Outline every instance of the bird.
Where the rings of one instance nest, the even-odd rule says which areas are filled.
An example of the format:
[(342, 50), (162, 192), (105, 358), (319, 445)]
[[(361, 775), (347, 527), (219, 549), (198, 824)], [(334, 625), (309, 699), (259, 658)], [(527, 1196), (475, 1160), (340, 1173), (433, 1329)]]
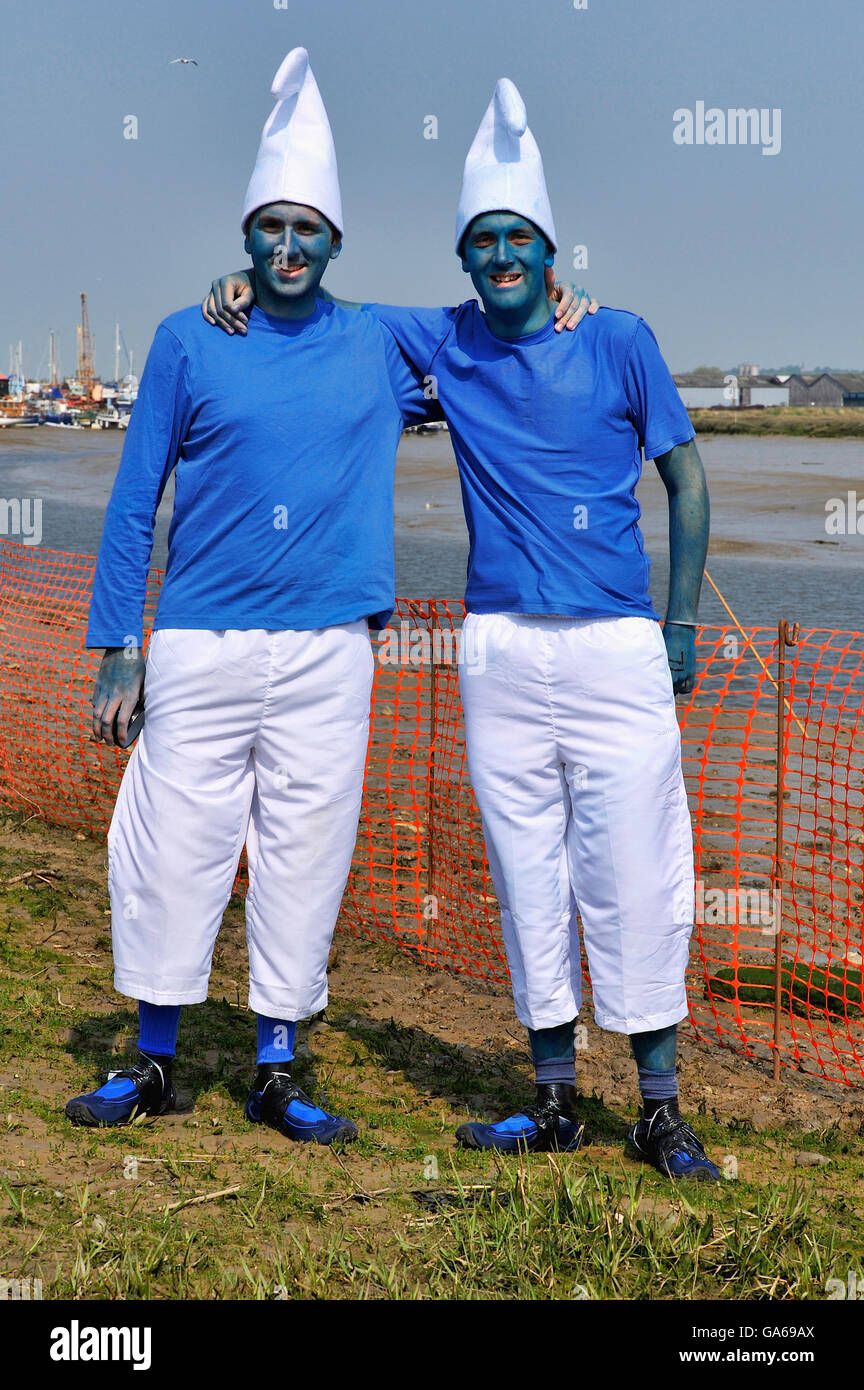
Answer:
[(199, 65), (196, 59), (180, 57), (169, 61), (169, 66), (177, 63)]

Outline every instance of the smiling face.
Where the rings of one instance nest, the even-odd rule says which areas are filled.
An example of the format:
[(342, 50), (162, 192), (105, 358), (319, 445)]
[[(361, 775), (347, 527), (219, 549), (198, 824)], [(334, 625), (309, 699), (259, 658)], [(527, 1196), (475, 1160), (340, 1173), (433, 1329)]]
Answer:
[(265, 205), (254, 213), (248, 226), (244, 245), (255, 266), (257, 302), (264, 311), (278, 314), (305, 309), (311, 313), (318, 285), (330, 260), (336, 257), (341, 249), (341, 240), (325, 217), (313, 207), (287, 202)]
[(488, 312), (498, 315), (525, 317), (544, 304), (547, 298), (544, 279), (545, 261), (550, 249), (543, 233), (528, 219), (510, 211), (497, 211), (478, 216), (470, 224), (465, 233), (461, 247), (462, 267), (468, 273)]

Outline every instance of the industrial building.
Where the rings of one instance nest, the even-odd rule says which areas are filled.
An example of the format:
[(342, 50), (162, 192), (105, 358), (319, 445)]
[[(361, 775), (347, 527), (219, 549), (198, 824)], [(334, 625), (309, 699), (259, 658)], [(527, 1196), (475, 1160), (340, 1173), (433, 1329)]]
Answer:
[(794, 406), (847, 407), (864, 407), (864, 372), (825, 372), (818, 374), (795, 374), (789, 378), (789, 404)]

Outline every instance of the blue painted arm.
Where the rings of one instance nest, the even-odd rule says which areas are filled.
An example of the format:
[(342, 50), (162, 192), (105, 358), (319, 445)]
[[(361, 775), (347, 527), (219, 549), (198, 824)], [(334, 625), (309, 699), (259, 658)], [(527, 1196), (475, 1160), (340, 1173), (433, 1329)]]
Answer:
[[(232, 273), (212, 282), (211, 289), (202, 303), (202, 314), (210, 324), (221, 328), (229, 334), (246, 335), (248, 314), (255, 301), (255, 275), (253, 267), (246, 270)], [(546, 275), (548, 297), (555, 305), (555, 331), (574, 330), (586, 314), (595, 314), (599, 306), (586, 290), (566, 282), (557, 282), (550, 268)], [(319, 286), (318, 297), (346, 309), (361, 310), (364, 302), (349, 301), (335, 296)]]
[(675, 693), (689, 693), (693, 688), (695, 672), (695, 627), (680, 624), (694, 624), (697, 620), (699, 599), (709, 540), (710, 512), (709, 495), (703, 467), (695, 442), (691, 440), (656, 458), (655, 463), (667, 492), (669, 513), (670, 580), (664, 634)]

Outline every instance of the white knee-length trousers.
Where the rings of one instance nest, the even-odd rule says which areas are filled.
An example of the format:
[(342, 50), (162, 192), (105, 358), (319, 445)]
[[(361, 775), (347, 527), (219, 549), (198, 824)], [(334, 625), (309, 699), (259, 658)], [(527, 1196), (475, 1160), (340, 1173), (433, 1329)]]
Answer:
[(214, 945), (245, 841), (249, 868), (246, 920), (250, 978), (249, 1005), (258, 1013), (289, 1020), (305, 1018), (326, 1006), (328, 954), (356, 839), (368, 741), (373, 658), (366, 621), (307, 631), (158, 629), (150, 639), (145, 677), (146, 723), (124, 772), (107, 840), (116, 990), (154, 1004), (184, 1004), (205, 1001)]
[(685, 971), (694, 916), (692, 831), (680, 761), (680, 737), (664, 640), (658, 622), (636, 615), (592, 620), (499, 613), (467, 616), (460, 649), (460, 688), (465, 715), (468, 767), (482, 819), (491, 872), (498, 899), (517, 1016), (530, 1029), (553, 1027), (575, 1017), (582, 1002), (577, 912), (581, 917), (598, 1026), (627, 1034), (664, 1028), (686, 1017)]

